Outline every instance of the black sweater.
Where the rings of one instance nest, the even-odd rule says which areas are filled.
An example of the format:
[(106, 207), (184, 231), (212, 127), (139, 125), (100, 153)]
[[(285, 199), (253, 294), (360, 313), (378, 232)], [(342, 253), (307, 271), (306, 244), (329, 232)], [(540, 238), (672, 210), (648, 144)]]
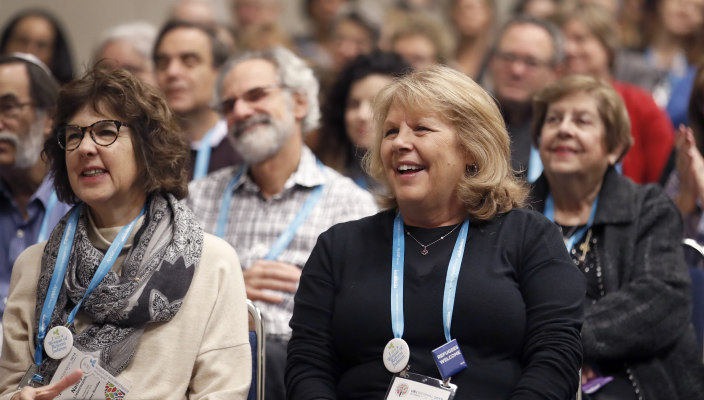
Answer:
[[(457, 288), (451, 332), (452, 337), (457, 339), (468, 367), (451, 379), (458, 386), (457, 399), (568, 399), (576, 392), (582, 356), (579, 334), (583, 316), (584, 278), (570, 260), (556, 226), (537, 213), (525, 210), (513, 210), (488, 222), (471, 224)], [(382, 399), (393, 376), (385, 370), (381, 357), (384, 345), (393, 337), (391, 325), (390, 294), (393, 212), (386, 211), (364, 219), (337, 225), (321, 235), (303, 271), (290, 324), (294, 332), (289, 344), (286, 374), (287, 396), (291, 399)], [(421, 247), (407, 236), (405, 246), (404, 308), (405, 328), (403, 336), (411, 348), (411, 371), (439, 378), (430, 351), (445, 343), (442, 322), (442, 301), (447, 265), (458, 233), (456, 229), (451, 235), (428, 248), (428, 256), (420, 255)], [(427, 229), (411, 228), (414, 236), (424, 243), (432, 242), (450, 229), (446, 228)]]

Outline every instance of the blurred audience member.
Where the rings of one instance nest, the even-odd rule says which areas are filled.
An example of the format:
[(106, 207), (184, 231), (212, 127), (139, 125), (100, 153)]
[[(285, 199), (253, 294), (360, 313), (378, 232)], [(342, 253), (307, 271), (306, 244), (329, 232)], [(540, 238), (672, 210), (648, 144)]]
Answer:
[(688, 112), (690, 127), (680, 125), (675, 145), (676, 155), (674, 165), (675, 169), (669, 171), (667, 175), (666, 190), (671, 195), (683, 216), (685, 227), (685, 236), (696, 239), (699, 243), (704, 244), (704, 218), (702, 218), (702, 205), (704, 203), (704, 70), (704, 65), (699, 67), (694, 82), (691, 96), (689, 100)]
[(68, 83), (73, 78), (73, 62), (68, 39), (57, 18), (47, 11), (40, 9), (31, 9), (21, 11), (10, 19), (3, 29), (0, 38), (0, 54), (19, 52), (33, 54), (49, 67), (53, 74), (60, 84)]
[(695, 73), (695, 66), (703, 61), (702, 36), (704, 32), (704, 0), (657, 0), (651, 10), (649, 39), (645, 54), (649, 63), (666, 74), (666, 78), (661, 86), (654, 91), (654, 97), (657, 104), (666, 110), (674, 126), (687, 122), (687, 102), (689, 98)]
[(141, 81), (155, 86), (156, 82), (154, 74), (154, 67), (151, 55), (157, 33), (157, 28), (146, 22), (134, 22), (116, 26), (104, 33), (95, 51), (94, 62), (105, 60), (106, 64), (118, 68), (123, 68), (136, 75)]
[(46, 240), (54, 226), (70, 207), (62, 202), (58, 202), (53, 187), (53, 179), (47, 174), (49, 166), (40, 155), (45, 141), (50, 135), (58, 91), (58, 85), (45, 65), (35, 57), (27, 54), (0, 55), (0, 319), (3, 314), (10, 284), (11, 273), (15, 260), (24, 249), (38, 242)]
[(512, 168), (531, 182), (541, 174), (542, 168), (537, 150), (531, 146), (530, 127), (532, 120), (532, 97), (548, 83), (556, 79), (562, 70), (564, 55), (563, 38), (558, 28), (546, 21), (529, 16), (523, 15), (510, 20), (499, 33), (491, 54), (487, 86), (492, 86), (494, 95), (499, 103), (511, 140), (511, 158)]
[(416, 13), (409, 13), (396, 22), (390, 37), (389, 50), (399, 54), (416, 70), (424, 69), (434, 64), (447, 64), (452, 57), (452, 53), (455, 47), (453, 35), (446, 26), (426, 14)]
[(372, 214), (377, 209), (370, 194), (357, 187), (353, 182), (321, 164), (303, 143), (303, 135), (316, 128), (320, 117), (318, 105), (318, 83), (309, 67), (290, 51), (282, 48), (273, 48), (263, 52), (246, 52), (227, 61), (218, 77), (216, 95), (220, 109), (227, 121), (231, 140), (244, 159), (244, 164), (220, 170), (201, 180), (191, 183), (187, 202), (206, 232), (212, 232), (228, 241), (237, 251), (243, 266), (248, 299), (256, 301), (262, 312), (266, 329), (266, 399), (281, 400), (285, 398), (283, 379), (287, 345), (291, 332), (288, 324), (293, 308), (293, 296), (297, 288), (301, 270), (320, 234), (334, 224)]
[(452, 0), (449, 8), (450, 12), (449, 16), (456, 31), (457, 45), (452, 66), (456, 69), (464, 73), (476, 81), (480, 81), (486, 66), (487, 58), (494, 32), (495, 8), (493, 0)]
[(650, 94), (636, 86), (613, 79), (611, 70), (619, 45), (617, 28), (614, 17), (606, 8), (595, 4), (580, 4), (572, 8), (565, 9), (559, 20), (565, 37), (566, 61), (566, 72), (573, 74), (587, 74), (611, 82), (615, 89), (621, 96), (629, 113), (634, 144), (622, 160), (622, 173), (638, 183), (658, 182), (666, 164), (674, 143), (674, 133), (672, 125), (666, 114), (658, 108)]
[(562, 0), (518, 0), (515, 5), (514, 10), (514, 15), (518, 16), (519, 15), (524, 14), (532, 16), (536, 18), (547, 19), (551, 18), (556, 12)]
[(229, 55), (227, 47), (217, 39), (214, 29), (208, 25), (182, 21), (170, 21), (161, 30), (156, 39), (153, 56), (155, 66), (157, 83), (175, 114), (180, 127), (189, 140), (191, 147), (191, 158), (189, 169), (191, 179), (198, 179), (213, 171), (226, 166), (237, 164), (241, 160), (227, 138), (227, 126), (225, 122), (211, 106), (215, 81), (219, 68)]
[(341, 71), (326, 98), (322, 112), (322, 125), (320, 131), (319, 147), (315, 151), (322, 162), (351, 178), (360, 186), (364, 188), (375, 187), (374, 181), (362, 170), (361, 159), (370, 147), (373, 139), (372, 114), (371, 105), (374, 96), (395, 77), (399, 76), (409, 71), (411, 67), (397, 53), (373, 52), (356, 58)]
[(281, 9), (280, 0), (231, 0), (232, 21), (236, 30), (238, 33), (255, 26), (260, 25), (278, 25), (280, 22), (280, 17)]

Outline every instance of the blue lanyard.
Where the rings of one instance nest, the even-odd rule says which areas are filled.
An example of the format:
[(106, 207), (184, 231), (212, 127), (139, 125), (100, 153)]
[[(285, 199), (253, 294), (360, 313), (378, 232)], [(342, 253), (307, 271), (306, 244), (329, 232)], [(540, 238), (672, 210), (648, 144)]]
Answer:
[(527, 182), (531, 183), (536, 181), (540, 176), (542, 174), (543, 168), (542, 162), (540, 157), (539, 150), (532, 146), (531, 146), (529, 163), (527, 173)]
[[(592, 225), (594, 220), (597, 207), (598, 203), (598, 195), (593, 202), (591, 211), (589, 219), (586, 226), (582, 228), (577, 231), (569, 238), (565, 244), (568, 250), (572, 250), (575, 244), (585, 233)], [(555, 222), (554, 215), (554, 202), (551, 194), (548, 194), (545, 203), (544, 213), (542, 214), (553, 222)]]
[(44, 214), (37, 239), (37, 243), (41, 242), (47, 239), (48, 226), (50, 217), (51, 214), (58, 201), (56, 193), (53, 189), (48, 201)]
[(220, 122), (218, 121), (215, 126), (208, 131), (202, 139), (199, 147), (197, 152), (194, 170), (193, 180), (201, 178), (207, 175), (209, 164), (212, 146), (211, 145), (211, 140), (214, 133), (218, 127)]
[[(324, 185), (318, 185), (313, 190), (293, 220), (289, 225), (278, 237), (264, 258), (267, 260), (276, 260), (281, 253), (285, 250), (292, 240), (295, 234), (318, 202), (322, 196)], [(225, 229), (228, 221), (228, 217), (230, 206), (232, 200), (234, 187), (241, 177), (246, 169), (244, 165), (228, 184), (223, 194), (219, 211), (215, 235), (224, 239)], [(324, 171), (320, 161), (316, 161), (318, 165), (323, 173)]]
[[(399, 212), (394, 219), (391, 288), (391, 307), (392, 329), (395, 338), (402, 338), (404, 330), (403, 301), (403, 286), (405, 239), (403, 232), (403, 220)], [(448, 343), (451, 339), (451, 323), (459, 273), (461, 268), (468, 232), (469, 222), (467, 218), (462, 224), (448, 266), (444, 290), (443, 303), (443, 326), (445, 337)]]
[[(80, 205), (73, 210), (65, 227), (55, 266), (47, 293), (40, 316), (37, 339), (37, 346), (35, 350), (35, 363), (38, 367), (42, 361), (43, 343), (56, 303), (66, 272), (80, 213), (82, 206)], [(111, 268), (139, 218), (145, 213), (144, 206), (138, 216), (129, 224), (122, 228), (110, 246), (94, 275), (81, 300), (74, 307), (67, 320), (67, 324), (72, 324), (76, 314), (85, 298), (97, 287)]]

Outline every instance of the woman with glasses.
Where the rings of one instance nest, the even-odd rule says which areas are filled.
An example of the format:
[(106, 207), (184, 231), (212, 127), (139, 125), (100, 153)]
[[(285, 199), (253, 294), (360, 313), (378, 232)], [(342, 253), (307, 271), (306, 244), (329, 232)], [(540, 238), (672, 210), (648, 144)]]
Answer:
[(225, 242), (203, 232), (190, 210), (178, 201), (187, 194), (186, 162), (189, 150), (165, 101), (155, 90), (123, 70), (109, 71), (100, 65), (80, 79), (67, 84), (60, 92), (53, 133), (44, 146), (59, 199), (76, 205), (61, 220), (46, 241), (29, 248), (19, 256), (14, 269), (4, 320), (4, 339), (0, 369), (0, 399), (52, 399), (67, 387), (75, 398), (123, 398), (178, 399), (210, 397), (244, 399), (249, 387), (251, 368), (244, 286), (236, 252)]

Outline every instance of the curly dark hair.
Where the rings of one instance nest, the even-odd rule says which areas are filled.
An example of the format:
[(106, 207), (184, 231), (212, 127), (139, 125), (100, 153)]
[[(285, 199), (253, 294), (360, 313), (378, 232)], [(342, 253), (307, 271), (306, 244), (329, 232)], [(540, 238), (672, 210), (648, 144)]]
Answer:
[(57, 197), (63, 202), (74, 204), (80, 201), (76, 196), (70, 184), (66, 166), (66, 152), (58, 144), (58, 128), (65, 124), (86, 106), (98, 113), (111, 115), (129, 125), (132, 131), (131, 137), (142, 187), (147, 195), (157, 192), (170, 193), (180, 200), (188, 195), (187, 185), (188, 175), (186, 167), (189, 156), (188, 143), (180, 130), (168, 105), (159, 92), (148, 84), (143, 83), (131, 73), (123, 69), (110, 70), (106, 65), (99, 63), (82, 77), (62, 87), (59, 93), (52, 135), (45, 141), (43, 153), (50, 165), (50, 173), (54, 180)]
[(354, 59), (340, 72), (327, 95), (322, 111), (320, 141), (316, 151), (317, 156), (326, 164), (341, 170), (353, 160), (355, 148), (348, 135), (345, 123), (345, 114), (347, 102), (352, 85), (370, 75), (377, 74), (395, 77), (401, 76), (411, 71), (411, 67), (400, 55), (390, 52), (375, 51), (369, 54), (361, 55)]

